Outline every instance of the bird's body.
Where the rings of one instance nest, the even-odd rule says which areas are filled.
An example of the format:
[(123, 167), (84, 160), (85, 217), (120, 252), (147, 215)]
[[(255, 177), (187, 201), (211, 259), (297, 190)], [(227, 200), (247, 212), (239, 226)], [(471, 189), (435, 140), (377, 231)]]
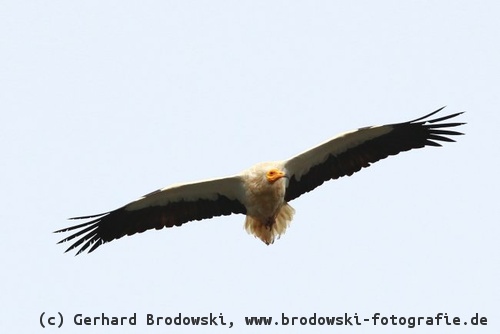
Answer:
[(246, 212), (245, 229), (268, 245), (274, 242), (275, 238), (283, 234), (291, 221), (295, 210), (285, 202), (285, 197), (287, 185), (287, 177), (282, 163), (278, 162), (265, 162), (256, 165), (240, 174), (245, 193), (245, 202)]
[(90, 247), (89, 253), (106, 242), (150, 229), (178, 226), (190, 221), (237, 213), (246, 214), (245, 229), (269, 245), (283, 234), (293, 218), (294, 209), (287, 203), (329, 180), (350, 175), (371, 164), (388, 156), (412, 149), (428, 146), (441, 146), (438, 141), (454, 141), (446, 136), (460, 135), (460, 132), (448, 130), (465, 123), (441, 123), (442, 121), (458, 116), (461, 112), (432, 120), (426, 119), (442, 109), (412, 121), (387, 125), (367, 127), (344, 133), (287, 160), (281, 161), (259, 163), (237, 175), (222, 178), (175, 185), (152, 192), (116, 210), (97, 215), (73, 218), (91, 220), (82, 224), (69, 227), (55, 232), (78, 231), (59, 242), (64, 242), (80, 237), (69, 247), (68, 251), (81, 245), (78, 254)]

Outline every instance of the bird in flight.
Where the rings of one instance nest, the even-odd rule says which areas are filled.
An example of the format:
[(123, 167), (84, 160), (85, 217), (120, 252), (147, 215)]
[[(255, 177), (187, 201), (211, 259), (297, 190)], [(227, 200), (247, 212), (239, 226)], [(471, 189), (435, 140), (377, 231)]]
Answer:
[(445, 107), (443, 107), (427, 115), (411, 121), (386, 125), (365, 127), (343, 133), (315, 147), (283, 161), (266, 162), (257, 164), (237, 175), (191, 183), (178, 184), (157, 190), (115, 210), (95, 215), (70, 218), (88, 220), (83, 223), (58, 230), (54, 233), (71, 231), (75, 232), (58, 243), (74, 241), (66, 252), (79, 247), (76, 256), (88, 249), (89, 253), (105, 243), (125, 236), (143, 232), (150, 229), (179, 226), (190, 221), (205, 219), (223, 215), (238, 214), (245, 214), (245, 229), (268, 245), (272, 243), (283, 234), (293, 218), (294, 209), (287, 203), (312, 190), (329, 180), (351, 175), (379, 160), (398, 153), (427, 146), (441, 146), (440, 142), (454, 142), (448, 137), (463, 134), (450, 129), (466, 123), (444, 122), (461, 114), (461, 112), (437, 118), (429, 119)]

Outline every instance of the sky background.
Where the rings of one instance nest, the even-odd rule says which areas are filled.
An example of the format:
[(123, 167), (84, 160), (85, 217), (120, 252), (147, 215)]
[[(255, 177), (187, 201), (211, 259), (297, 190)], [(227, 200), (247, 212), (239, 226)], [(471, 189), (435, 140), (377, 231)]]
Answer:
[[(499, 196), (500, 48), (500, 3), (496, 1), (97, 1), (0, 1), (0, 94), (1, 204), (0, 218), (1, 304), (0, 327), (3, 332), (39, 332), (39, 315), (63, 313), (66, 333), (221, 333), (227, 331), (253, 334), (257, 329), (245, 325), (244, 316), (325, 316), (358, 315), (366, 319), (378, 311), (384, 316), (435, 316), (438, 311), (467, 320), (477, 313), (488, 318), (488, 326), (424, 326), (411, 330), (404, 326), (317, 327), (307, 326), (273, 326), (257, 328), (265, 333), (367, 333), (498, 333), (500, 326)], [(242, 214), (186, 224), (181, 228), (147, 232), (108, 243), (91, 254), (63, 253), (68, 245), (55, 245), (64, 235), (51, 232), (74, 223), (66, 218), (104, 212), (120, 207), (146, 193), (171, 184), (235, 174), (260, 161), (286, 159), (342, 132), (364, 126), (406, 121), (447, 105), (442, 114), (466, 111), (459, 119), (468, 123), (456, 143), (409, 152), (382, 161), (348, 178), (332, 181), (290, 203), (297, 211), (288, 233), (270, 247), (244, 232)], [(233, 327), (146, 326), (146, 316), (206, 316), (211, 312), (235, 323)], [(103, 312), (110, 317), (137, 314), (137, 327), (75, 326), (72, 321), (73, 315), (98, 316)]]

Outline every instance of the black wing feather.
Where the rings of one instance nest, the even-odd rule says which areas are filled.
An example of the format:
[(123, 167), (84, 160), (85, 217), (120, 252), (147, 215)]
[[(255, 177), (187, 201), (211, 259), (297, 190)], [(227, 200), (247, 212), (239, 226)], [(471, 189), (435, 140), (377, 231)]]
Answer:
[(344, 176), (350, 176), (364, 167), (368, 167), (372, 163), (404, 151), (429, 146), (441, 146), (440, 142), (453, 142), (454, 140), (445, 136), (463, 135), (463, 133), (447, 129), (459, 126), (466, 123), (438, 123), (455, 117), (463, 113), (461, 112), (434, 119), (427, 119), (445, 107), (412, 121), (389, 125), (393, 127), (392, 131), (381, 136), (366, 141), (339, 154), (330, 154), (324, 162), (311, 167), (309, 171), (298, 179), (291, 174), (285, 197), (285, 201), (290, 201), (298, 197), (302, 194), (312, 190), (326, 181)]
[(124, 236), (143, 232), (150, 229), (161, 229), (165, 227), (181, 226), (183, 224), (190, 221), (204, 219), (222, 215), (229, 215), (233, 213), (246, 213), (245, 207), (237, 200), (232, 200), (222, 195), (218, 195), (216, 200), (201, 199), (196, 201), (183, 201), (173, 202), (163, 206), (153, 206), (131, 211), (126, 210), (124, 207), (116, 210), (98, 215), (70, 218), (73, 219), (81, 219), (96, 218), (85, 223), (69, 227), (54, 232), (56, 233), (65, 232), (80, 229), (80, 230), (58, 242), (63, 243), (78, 238), (66, 251), (67, 252), (82, 245), (76, 255), (80, 254), (90, 247), (89, 254), (101, 245), (105, 243)]

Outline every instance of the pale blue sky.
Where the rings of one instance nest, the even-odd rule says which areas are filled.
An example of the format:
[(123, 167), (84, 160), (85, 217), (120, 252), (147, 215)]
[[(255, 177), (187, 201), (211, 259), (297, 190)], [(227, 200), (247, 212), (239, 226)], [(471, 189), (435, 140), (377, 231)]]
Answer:
[[(3, 332), (37, 332), (41, 312), (64, 314), (66, 332), (99, 333), (175, 332), (180, 333), (221, 333), (226, 327), (145, 327), (146, 313), (160, 316), (222, 314), (238, 333), (254, 333), (256, 329), (244, 325), (244, 316), (296, 316), (357, 314), (367, 318), (377, 311), (387, 316), (432, 316), (439, 312), (468, 319), (477, 312), (490, 320), (480, 333), (498, 333), (500, 319), (498, 195), (500, 100), (500, 6), (497, 1), (134, 1), (1, 1), (0, 6), (0, 126), (2, 203), (0, 244), (2, 312), (0, 326)], [(234, 174), (260, 161), (285, 159), (342, 132), (362, 126), (407, 121), (446, 105), (444, 113), (467, 111), (460, 119), (468, 123), (457, 143), (406, 153), (387, 159), (348, 178), (332, 181), (290, 203), (298, 211), (291, 226), (282, 238), (269, 248), (244, 232), (242, 214), (190, 223), (180, 228), (151, 231), (109, 243), (89, 255), (63, 254), (66, 245), (55, 245), (63, 236), (50, 233), (71, 223), (66, 218), (112, 210), (146, 193), (169, 184)], [(71, 317), (78, 313), (96, 317), (103, 312), (110, 316), (138, 315), (137, 327), (76, 327)], [(407, 327), (362, 326), (354, 328), (270, 327), (257, 330), (270, 333), (339, 332), (404, 333)], [(442, 327), (418, 328), (421, 333), (479, 333), (472, 326)]]

